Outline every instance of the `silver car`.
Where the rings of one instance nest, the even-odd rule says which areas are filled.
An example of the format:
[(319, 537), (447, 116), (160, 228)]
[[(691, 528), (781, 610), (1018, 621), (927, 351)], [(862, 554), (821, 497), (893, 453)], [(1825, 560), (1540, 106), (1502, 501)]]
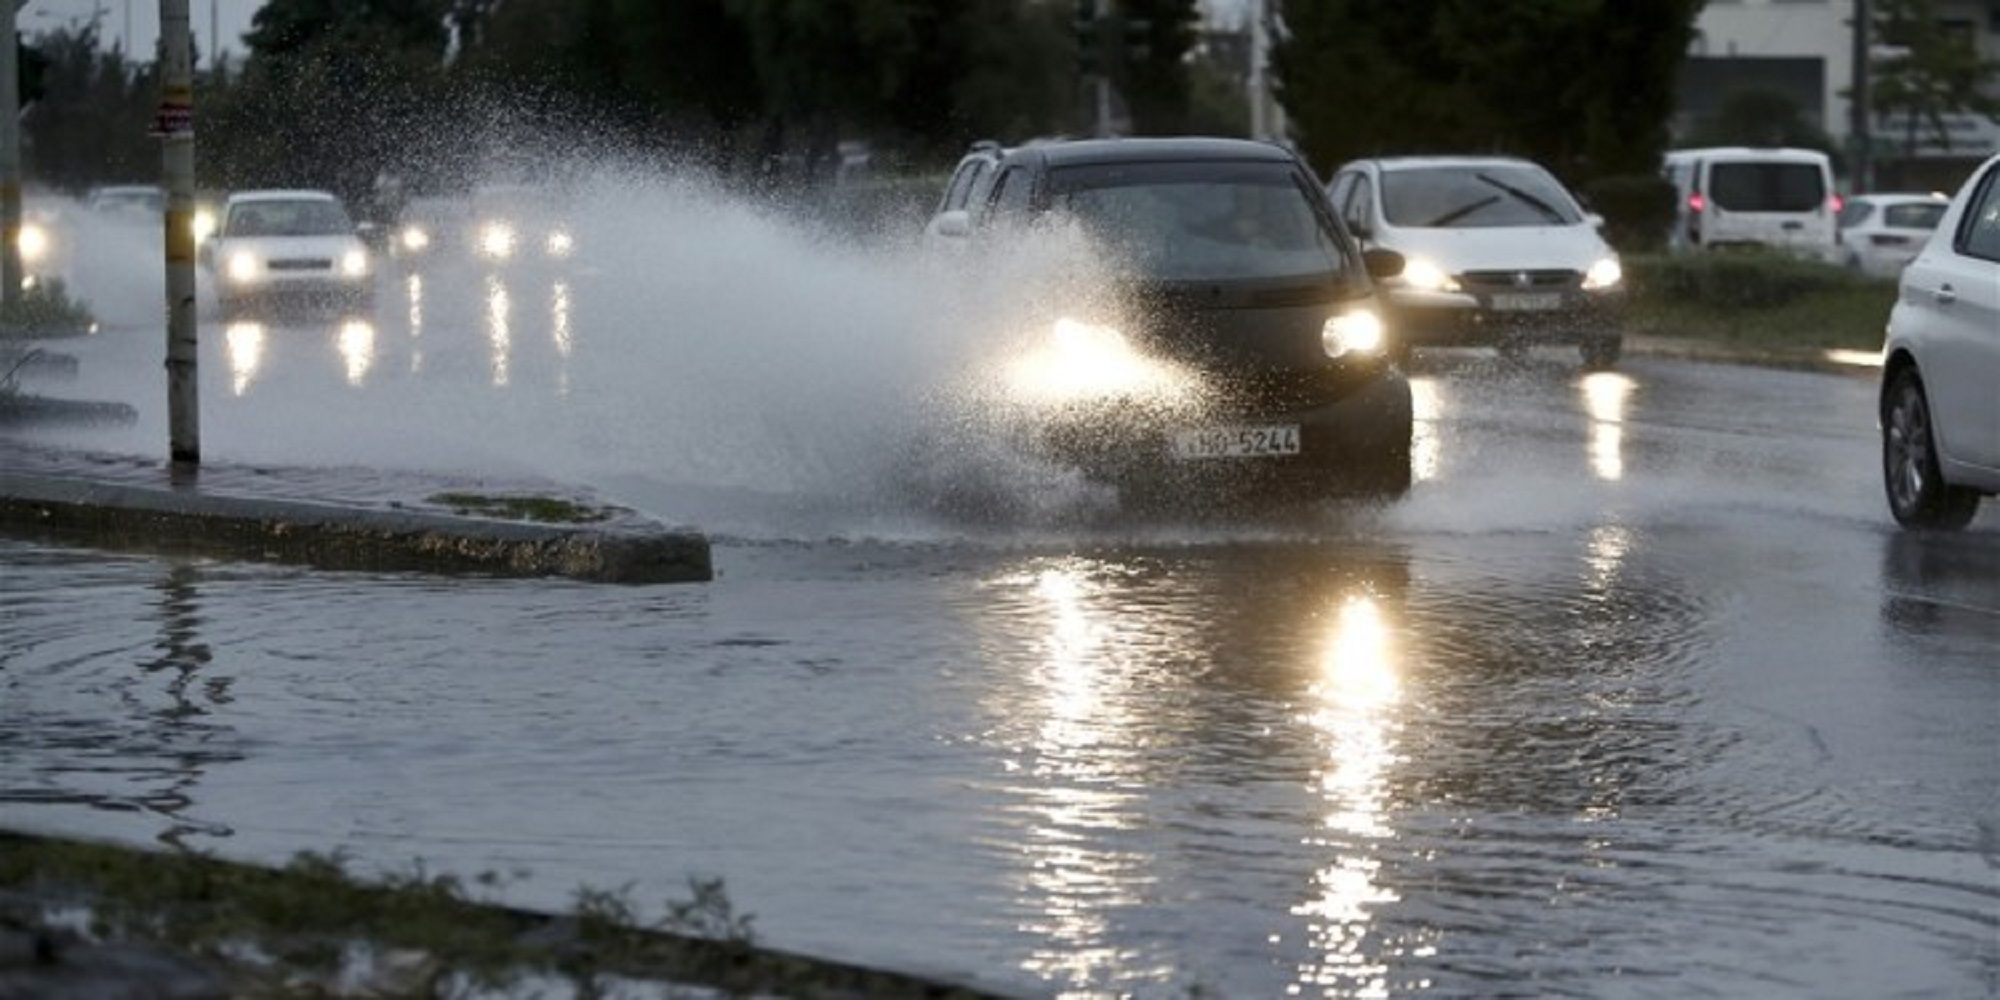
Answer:
[(1982, 497), (2000, 493), (2000, 155), (1983, 163), (1960, 188), (1925, 246), (1901, 274), (1898, 298), (1889, 318), (1879, 405), (1883, 467), (1889, 508), (1898, 522), (1912, 528), (1958, 529), (1972, 521)]

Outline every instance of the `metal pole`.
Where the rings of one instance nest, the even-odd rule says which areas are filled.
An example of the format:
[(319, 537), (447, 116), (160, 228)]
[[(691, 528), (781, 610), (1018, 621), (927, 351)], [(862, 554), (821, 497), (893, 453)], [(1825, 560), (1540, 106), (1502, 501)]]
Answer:
[(1852, 34), (1852, 71), (1850, 95), (1850, 140), (1854, 153), (1852, 177), (1853, 193), (1867, 193), (1874, 189), (1873, 141), (1871, 128), (1870, 95), (1872, 36), (1871, 14), (1869, 0), (1854, 0)]
[(1249, 7), (1249, 90), (1251, 121), (1251, 137), (1260, 140), (1270, 138), (1271, 132), (1268, 116), (1267, 39), (1264, 0), (1251, 0)]
[(167, 197), (164, 246), (167, 307), (166, 367), (168, 376), (168, 405), (170, 457), (174, 465), (192, 468), (200, 464), (198, 390), (198, 329), (196, 319), (195, 241), (193, 231), (194, 200), (193, 93), (189, 0), (160, 0), (162, 90), (155, 129), (163, 138), (163, 173)]
[(0, 0), (0, 320), (11, 324), (18, 314), (23, 282), (23, 270), (19, 242), (22, 220), (22, 178), (19, 123), (20, 101), (18, 72), (17, 13), (20, 4), (15, 0)]

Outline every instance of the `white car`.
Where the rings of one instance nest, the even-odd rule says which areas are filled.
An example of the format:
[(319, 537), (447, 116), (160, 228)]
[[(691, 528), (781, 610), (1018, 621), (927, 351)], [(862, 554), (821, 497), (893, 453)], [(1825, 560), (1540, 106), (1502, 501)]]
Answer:
[(1877, 193), (1853, 196), (1847, 199), (1839, 217), (1837, 262), (1868, 275), (1895, 278), (1924, 245), (1948, 206), (1948, 196), (1936, 193)]
[(367, 308), (373, 304), (374, 264), (342, 202), (330, 192), (313, 190), (259, 190), (234, 193), (225, 201), (216, 232), (201, 247), (201, 260), (211, 273), (224, 317), (232, 317), (254, 305), (328, 305)]
[(1598, 223), (1554, 176), (1533, 162), (1512, 157), (1398, 157), (1357, 160), (1340, 167), (1327, 189), (1334, 207), (1363, 248), (1395, 251), (1406, 259), (1402, 274), (1381, 281), (1391, 333), (1400, 354), (1415, 346), (1493, 346), (1510, 352), (1539, 343), (1578, 345), (1586, 367), (1603, 368), (1616, 363), (1622, 348), (1620, 317), (1624, 289), (1620, 259), (1599, 232)]
[(1903, 271), (1884, 346), (1879, 415), (1887, 503), (1896, 520), (1908, 528), (1958, 529), (1972, 521), (1982, 497), (2000, 493), (2000, 155), (1981, 165), (1958, 191), (1922, 250)]

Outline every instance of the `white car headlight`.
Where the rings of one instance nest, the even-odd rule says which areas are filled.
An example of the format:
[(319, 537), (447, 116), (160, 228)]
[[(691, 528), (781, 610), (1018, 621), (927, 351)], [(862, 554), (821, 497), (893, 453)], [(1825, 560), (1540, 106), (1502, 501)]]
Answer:
[(516, 232), (512, 226), (504, 222), (490, 222), (481, 228), (479, 244), (480, 251), (487, 256), (503, 260), (512, 256), (516, 242)]
[(545, 247), (547, 254), (552, 257), (565, 258), (569, 256), (573, 250), (573, 240), (570, 234), (564, 230), (554, 230), (547, 237)]
[(1400, 277), (1407, 286), (1424, 291), (1460, 291), (1460, 283), (1431, 261), (1422, 258), (1412, 257), (1407, 260)]
[(256, 257), (248, 251), (237, 251), (230, 254), (226, 261), (225, 273), (228, 279), (234, 282), (243, 283), (254, 281), (260, 276), (261, 267)]
[(204, 241), (215, 232), (216, 226), (215, 216), (212, 210), (205, 208), (199, 208), (195, 211), (192, 224), (193, 236), (197, 244)]
[(341, 260), (341, 272), (343, 276), (353, 278), (365, 276), (368, 271), (368, 258), (366, 252), (360, 249), (351, 249), (344, 254)]
[(399, 239), (401, 245), (406, 251), (419, 252), (424, 250), (430, 245), (430, 237), (427, 231), (420, 226), (412, 224), (405, 227), (401, 232)]
[(1379, 316), (1372, 308), (1361, 307), (1338, 314), (1326, 320), (1322, 332), (1322, 344), (1327, 355), (1332, 358), (1340, 358), (1352, 354), (1371, 354), (1382, 350), (1385, 335), (1384, 326)]
[(1582, 285), (1585, 290), (1604, 290), (1617, 286), (1622, 279), (1622, 267), (1616, 257), (1606, 257), (1598, 260), (1591, 265), (1586, 272)]

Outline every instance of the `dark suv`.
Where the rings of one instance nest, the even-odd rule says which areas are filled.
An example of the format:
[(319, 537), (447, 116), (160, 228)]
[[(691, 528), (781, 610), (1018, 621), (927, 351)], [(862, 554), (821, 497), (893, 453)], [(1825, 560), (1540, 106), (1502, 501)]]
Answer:
[(1131, 496), (1174, 496), (1188, 486), (1301, 486), (1312, 492), (1397, 497), (1410, 487), (1411, 389), (1390, 355), (1371, 276), (1398, 272), (1402, 257), (1390, 251), (1362, 253), (1341, 227), (1312, 171), (1290, 151), (1269, 143), (1218, 138), (1065, 140), (977, 153), (992, 158), (991, 177), (962, 208), (942, 205), (928, 232), (971, 248), (1041, 229), (1081, 233), (1108, 277), (1076, 302), (1050, 302), (1044, 327), (998, 378), (1012, 412), (1025, 413), (1034, 446)]

